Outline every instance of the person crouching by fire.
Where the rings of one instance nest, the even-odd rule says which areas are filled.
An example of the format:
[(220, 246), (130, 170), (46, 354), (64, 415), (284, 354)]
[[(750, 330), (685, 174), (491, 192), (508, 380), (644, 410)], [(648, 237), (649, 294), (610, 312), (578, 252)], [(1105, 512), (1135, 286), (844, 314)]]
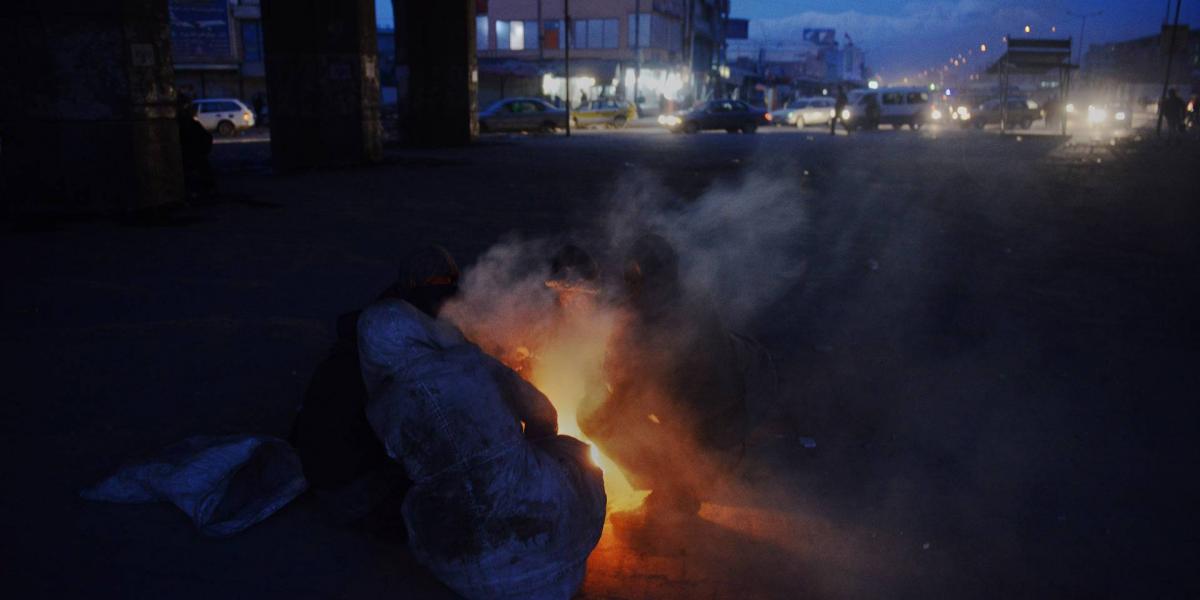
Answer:
[(747, 417), (744, 383), (730, 338), (708, 300), (686, 295), (679, 274), (679, 258), (669, 243), (660, 235), (650, 234), (637, 239), (628, 256), (625, 273), (626, 300), (623, 321), (616, 326), (604, 361), (609, 393), (599, 407), (580, 418), (581, 431), (621, 468), (636, 488), (651, 491), (641, 513), (648, 519), (695, 516), (707, 489), (739, 463), (746, 439)]
[[(382, 444), (371, 429), (365, 413), (368, 397), (361, 373), (357, 328), (362, 311), (356, 310), (339, 316), (336, 329), (337, 338), (329, 354), (314, 371), (292, 429), (289, 440), (300, 457), (306, 479), (323, 506), (339, 520), (353, 522), (366, 518), (376, 524), (393, 525), (396, 519), (388, 504), (390, 498), (401, 498), (410, 484), (399, 465), (390, 460)], [(431, 318), (436, 318), (446, 302), (457, 295), (460, 271), (451, 254), (442, 246), (430, 245), (410, 253), (402, 260), (397, 279), (378, 296), (376, 300), (395, 299), (406, 302)]]
[(454, 325), (434, 319), (400, 298), (385, 298), (365, 310), (357, 322), (363, 381), (368, 391), (367, 418), (392, 459), (402, 464), (413, 485), (401, 504), (413, 556), (447, 586), (467, 599), (570, 599), (583, 582), (587, 558), (598, 541), (603, 527), (606, 502), (601, 471), (589, 459), (587, 446), (575, 438), (557, 434), (557, 412), (545, 396), (515, 372), (468, 341)]

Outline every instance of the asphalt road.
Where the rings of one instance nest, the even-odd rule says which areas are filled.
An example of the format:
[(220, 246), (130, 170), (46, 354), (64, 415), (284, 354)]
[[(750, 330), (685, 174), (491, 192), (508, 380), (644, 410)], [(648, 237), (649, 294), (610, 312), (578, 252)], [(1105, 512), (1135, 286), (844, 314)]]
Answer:
[[(746, 199), (773, 195), (802, 210), (803, 222), (782, 256), (744, 256), (751, 279), (716, 280), (711, 293), (726, 308), (749, 294), (759, 299), (738, 322), (774, 352), (784, 383), (785, 414), (817, 447), (771, 438), (751, 451), (737, 492), (714, 498), (705, 515), (751, 537), (707, 537), (713, 549), (666, 575), (650, 559), (607, 547), (629, 561), (604, 559), (584, 589), (589, 598), (811, 597), (1193, 597), (1200, 593), (1196, 523), (1197, 255), (1196, 144), (1167, 147), (1151, 139), (1068, 143), (1057, 138), (929, 130), (838, 136), (788, 129), (750, 135), (671, 135), (655, 130), (486, 138), (470, 149), (390, 150), (383, 166), (286, 174), (271, 172), (266, 143), (219, 144), (220, 203), (186, 209), (170, 220), (7, 223), (0, 245), (8, 264), (1, 312), (7, 394), (0, 408), (6, 584), (19, 597), (438, 597), (445, 594), (392, 538), (328, 522), (305, 500), (229, 541), (202, 539), (173, 508), (84, 503), (76, 493), (128, 459), (196, 433), (286, 433), (310, 370), (327, 350), (335, 315), (368, 302), (389, 280), (397, 258), (420, 243), (444, 243), (466, 265), (499, 240), (595, 231), (613, 222), (613, 208), (661, 202), (682, 213), (698, 202), (721, 202), (731, 223), (771, 225), (738, 208), (763, 206)], [(713, 248), (753, 247), (753, 231), (716, 229)], [(728, 556), (719, 592), (705, 589), (706, 572)]]

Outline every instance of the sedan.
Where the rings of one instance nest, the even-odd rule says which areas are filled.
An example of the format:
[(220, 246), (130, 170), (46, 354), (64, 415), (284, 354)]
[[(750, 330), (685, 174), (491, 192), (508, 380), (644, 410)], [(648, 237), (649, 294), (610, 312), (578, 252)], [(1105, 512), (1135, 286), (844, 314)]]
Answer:
[(611, 100), (598, 100), (592, 102), (588, 107), (574, 110), (572, 114), (572, 125), (576, 127), (597, 126), (606, 126), (614, 128), (622, 128), (630, 121), (636, 119), (637, 113), (632, 103), (627, 101)]
[(659, 123), (673, 133), (696, 133), (702, 130), (724, 130), (730, 133), (742, 132), (748, 134), (755, 133), (759, 125), (769, 125), (772, 121), (772, 116), (763, 109), (751, 106), (744, 102), (736, 100), (713, 100), (698, 104), (691, 109), (672, 115), (659, 116)]
[(480, 129), (485, 132), (520, 131), (533, 131), (550, 132), (560, 128), (565, 128), (567, 123), (567, 112), (543, 100), (536, 98), (510, 98), (497, 101), (479, 113)]
[(820, 125), (827, 124), (833, 117), (835, 102), (833, 98), (820, 97), (796, 99), (785, 108), (772, 112), (773, 122), (778, 125), (793, 125), (800, 128), (810, 125)]

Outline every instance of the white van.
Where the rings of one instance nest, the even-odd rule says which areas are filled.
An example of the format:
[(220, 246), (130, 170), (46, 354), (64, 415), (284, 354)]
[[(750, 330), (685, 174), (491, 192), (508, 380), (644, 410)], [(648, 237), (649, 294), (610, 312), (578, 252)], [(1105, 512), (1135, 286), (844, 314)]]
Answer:
[[(891, 126), (894, 130), (906, 125), (911, 129), (917, 129), (929, 121), (934, 107), (931, 101), (931, 94), (927, 88), (917, 87), (889, 87), (873, 90), (857, 90), (850, 95), (850, 103), (844, 116), (850, 127), (857, 129), (872, 129), (882, 124)], [(867, 119), (867, 107), (873, 100), (880, 108), (877, 123)]]
[(196, 118), (207, 131), (215, 131), (219, 136), (228, 137), (242, 130), (253, 128), (255, 124), (255, 116), (251, 110), (239, 100), (231, 98), (205, 98), (192, 101), (197, 110)]

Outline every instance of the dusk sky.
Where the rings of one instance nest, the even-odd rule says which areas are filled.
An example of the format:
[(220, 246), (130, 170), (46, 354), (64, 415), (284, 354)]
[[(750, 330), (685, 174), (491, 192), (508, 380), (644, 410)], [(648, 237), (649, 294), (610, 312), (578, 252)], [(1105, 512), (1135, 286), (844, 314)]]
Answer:
[[(939, 65), (952, 56), (985, 43), (994, 51), (1000, 47), (1002, 35), (1024, 36), (1023, 27), (1030, 24), (1033, 36), (1079, 37), (1080, 19), (1070, 16), (1067, 12), (1088, 13), (1103, 11), (1102, 15), (1087, 19), (1086, 44), (1133, 38), (1158, 32), (1167, 8), (1166, 0), (820, 0), (731, 0), (733, 17), (751, 19), (751, 37), (774, 40), (799, 39), (803, 28), (830, 27), (837, 29), (839, 41), (844, 41), (843, 33), (848, 33), (854, 41), (866, 51), (868, 65), (885, 76), (898, 77)], [(1200, 0), (1184, 0), (1180, 22), (1195, 23), (1200, 15)], [(390, 0), (377, 0), (380, 23), (392, 24)]]

